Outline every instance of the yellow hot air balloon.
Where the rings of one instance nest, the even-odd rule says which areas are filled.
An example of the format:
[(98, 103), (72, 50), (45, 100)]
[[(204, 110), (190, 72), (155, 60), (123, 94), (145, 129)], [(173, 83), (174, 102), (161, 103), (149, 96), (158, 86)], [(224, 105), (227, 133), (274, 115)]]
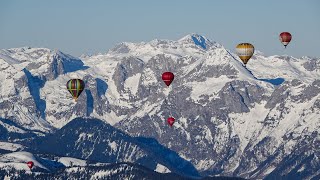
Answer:
[(238, 44), (236, 48), (236, 52), (239, 57), (243, 62), (246, 66), (247, 63), (254, 53), (254, 46), (252, 44), (248, 43), (242, 43)]

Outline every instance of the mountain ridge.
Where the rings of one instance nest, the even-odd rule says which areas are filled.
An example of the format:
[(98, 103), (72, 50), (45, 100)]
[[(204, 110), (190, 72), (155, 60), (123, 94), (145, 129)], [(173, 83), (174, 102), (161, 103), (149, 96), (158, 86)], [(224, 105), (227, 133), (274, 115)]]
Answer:
[[(101, 119), (132, 136), (140, 136), (154, 138), (162, 145), (176, 152), (182, 157), (190, 161), (202, 175), (217, 175), (240, 176), (246, 178), (262, 178), (273, 172), (290, 173), (273, 167), (276, 165), (286, 167), (287, 162), (276, 160), (287, 157), (295, 147), (304, 144), (305, 139), (296, 137), (313, 137), (320, 125), (319, 113), (320, 105), (319, 101), (320, 93), (319, 85), (320, 69), (319, 58), (282, 56), (265, 56), (260, 52), (256, 52), (245, 68), (233, 53), (219, 44), (199, 35), (191, 34), (179, 40), (156, 40), (140, 43), (122, 43), (111, 49), (105, 54), (75, 58), (57, 53), (57, 57), (49, 55), (51, 61), (46, 61), (50, 50), (33, 49), (12, 51), (1, 50), (0, 57), (1, 81), (7, 85), (1, 85), (2, 94), (0, 114), (2, 118), (12, 120), (19, 125), (31, 130), (38, 130), (46, 134), (48, 130), (47, 125), (40, 126), (34, 123), (43, 121), (52, 129), (59, 129), (76, 117), (88, 117)], [(86, 83), (86, 89), (79, 98), (78, 102), (73, 102), (64, 85), (71, 78), (82, 78)], [(33, 76), (43, 81), (43, 86), (37, 87), (35, 93), (31, 93), (27, 75), (21, 72), (23, 66)], [(175, 79), (169, 88), (162, 83), (161, 75), (164, 71), (172, 71), (175, 75)], [(175, 116), (176, 122), (171, 129), (167, 127), (165, 120), (168, 116)], [(23, 65), (10, 65), (1, 58), (5, 55), (11, 57), (10, 62), (21, 62)], [(301, 155), (300, 159), (293, 158), (298, 164), (309, 156), (302, 154), (303, 148), (297, 148)], [(40, 110), (36, 105), (40, 102), (46, 103), (40, 118), (36, 117)], [(69, 63), (66, 67), (74, 63), (76, 68), (69, 70), (62, 66)], [(20, 107), (12, 108), (12, 102), (17, 102)], [(319, 152), (315, 147), (311, 146), (310, 152)], [(24, 57), (31, 57), (32, 66)], [(277, 157), (269, 162), (269, 156)], [(15, 113), (14, 109), (23, 109)], [(28, 120), (27, 116), (35, 121)], [(14, 70), (20, 66), (20, 70)], [(318, 162), (314, 156), (314, 161)]]

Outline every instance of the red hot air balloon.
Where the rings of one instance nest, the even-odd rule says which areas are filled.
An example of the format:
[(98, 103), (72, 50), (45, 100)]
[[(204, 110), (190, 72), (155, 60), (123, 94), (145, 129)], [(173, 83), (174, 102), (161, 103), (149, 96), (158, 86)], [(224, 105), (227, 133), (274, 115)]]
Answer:
[(162, 75), (162, 79), (167, 86), (169, 86), (172, 82), (174, 79), (174, 74), (171, 72), (164, 72)]
[(28, 163), (27, 161), (27, 165), (31, 170), (32, 168), (34, 165), (35, 164), (31, 161), (29, 161)]
[(292, 35), (288, 32), (282, 32), (279, 36), (280, 41), (285, 47), (285, 49), (287, 45), (288, 45), (292, 38)]
[(167, 120), (168, 124), (172, 127), (173, 123), (174, 125), (175, 119), (173, 117), (169, 117)]

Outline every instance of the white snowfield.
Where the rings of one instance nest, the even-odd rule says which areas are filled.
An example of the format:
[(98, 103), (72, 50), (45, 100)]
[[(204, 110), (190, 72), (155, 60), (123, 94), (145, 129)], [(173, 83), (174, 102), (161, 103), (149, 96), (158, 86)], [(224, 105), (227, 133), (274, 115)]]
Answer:
[(41, 168), (47, 170), (48, 170), (47, 167), (46, 167), (40, 163), (38, 161), (31, 153), (23, 151), (19, 151), (21, 152), (16, 152), (0, 155), (0, 168), (11, 167), (12, 167), (18, 170), (23, 170), (30, 171), (30, 170), (26, 163), (29, 161), (31, 161), (34, 163), (34, 167)]
[(0, 140), (0, 149), (11, 151), (14, 151), (23, 150), (25, 147), (19, 144), (6, 142), (1, 142)]
[(86, 166), (87, 164), (88, 163), (84, 160), (76, 159), (77, 158), (66, 157), (62, 157), (58, 159), (58, 162), (62, 163), (63, 165), (67, 167), (78, 166)]
[[(305, 56), (300, 58), (296, 58), (291, 56), (286, 55), (280, 56), (276, 55), (272, 56), (265, 56), (261, 53), (253, 56), (249, 62), (247, 68), (252, 71), (255, 77), (263, 79), (272, 79), (281, 77), (288, 81), (289, 80), (298, 79), (306, 83), (310, 83), (317, 79), (320, 79), (320, 68), (319, 59), (317, 59)], [(311, 63), (312, 58), (313, 59), (318, 62), (311, 65), (312, 70), (309, 70), (304, 67), (307, 63)]]
[[(41, 168), (46, 170), (50, 169), (51, 164), (48, 159), (41, 158), (37, 158), (31, 153), (23, 151), (18, 151), (20, 152), (14, 152), (0, 155), (0, 168), (8, 168), (10, 167), (19, 170), (23, 170), (30, 171), (30, 170), (26, 163), (30, 161), (34, 162), (34, 167), (31, 169), (37, 168)], [(64, 165), (66, 167), (81, 167), (89, 165), (86, 160), (76, 159), (78, 158), (66, 157), (58, 157), (54, 160)], [(18, 148), (22, 149), (24, 147), (22, 146), (17, 144), (7, 143), (1, 142), (0, 145), (4, 145), (0, 148), (5, 148), (9, 150), (18, 150)], [(107, 165), (105, 164), (101, 164), (97, 163), (99, 164), (90, 164), (90, 166), (96, 166)], [(42, 164), (38, 161), (41, 159), (41, 163), (42, 162), (46, 164)]]
[(171, 171), (166, 167), (161, 164), (157, 164), (155, 171), (161, 173), (170, 173)]

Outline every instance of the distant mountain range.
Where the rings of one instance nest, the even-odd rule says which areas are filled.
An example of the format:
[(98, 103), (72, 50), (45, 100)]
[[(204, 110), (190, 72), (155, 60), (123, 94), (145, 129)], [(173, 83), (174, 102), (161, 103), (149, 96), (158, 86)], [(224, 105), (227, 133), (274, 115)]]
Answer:
[[(170, 40), (154, 40), (150, 42), (133, 43), (125, 42), (118, 45), (103, 54), (77, 58), (56, 50), (26, 47), (0, 50), (0, 157), (0, 172), (9, 172), (10, 168), (29, 171), (24, 162), (31, 159), (36, 160), (34, 171), (54, 174), (60, 172), (62, 177), (74, 167), (69, 167), (70, 163), (87, 162), (80, 167), (93, 176), (99, 173), (89, 164), (109, 163), (118, 168), (122, 162), (126, 167), (135, 168), (141, 165), (149, 169), (148, 175), (170, 176), (194, 178), (202, 176), (223, 176), (262, 179), (320, 179), (319, 147), (320, 141), (319, 129), (320, 125), (320, 59), (309, 57), (296, 58), (288, 55), (266, 56), (257, 50), (245, 68), (233, 52), (199, 34), (190, 34), (176, 41)], [(67, 81), (72, 78), (79, 78), (85, 81), (86, 87), (76, 103), (65, 87)], [(162, 81), (161, 74), (166, 71), (175, 73), (175, 79), (168, 88)], [(171, 129), (165, 120), (171, 115), (177, 120)], [(59, 162), (59, 158), (70, 158), (67, 165)], [(81, 176), (81, 172), (73, 174), (76, 177)]]

